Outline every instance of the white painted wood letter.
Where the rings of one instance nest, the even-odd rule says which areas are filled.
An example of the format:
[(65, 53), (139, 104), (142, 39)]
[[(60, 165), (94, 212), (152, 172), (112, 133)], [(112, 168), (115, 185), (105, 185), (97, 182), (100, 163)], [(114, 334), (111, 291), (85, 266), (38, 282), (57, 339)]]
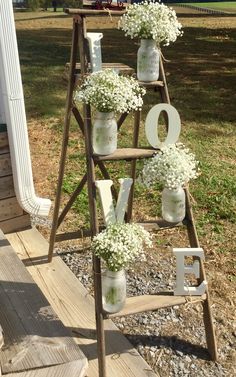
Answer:
[(113, 223), (119, 222), (123, 222), (124, 220), (125, 211), (127, 206), (130, 189), (133, 182), (133, 178), (119, 178), (120, 188), (116, 208), (114, 208), (112, 195), (111, 191), (111, 187), (114, 181), (110, 180), (99, 180), (95, 181), (95, 184), (98, 189), (102, 207), (103, 217), (106, 225)]
[[(179, 114), (177, 110), (170, 104), (160, 103), (151, 108), (151, 109), (147, 115), (145, 123), (145, 130), (147, 139), (150, 144), (155, 148), (160, 148), (166, 145), (171, 144), (175, 144), (178, 140), (181, 130), (181, 123)], [(159, 140), (158, 133), (158, 126), (159, 126), (158, 122), (161, 111), (165, 111), (168, 117), (168, 132), (166, 138), (163, 142)]]
[(103, 34), (101, 33), (94, 33), (90, 32), (86, 34), (86, 37), (88, 41), (89, 45), (90, 58), (91, 66), (91, 70), (92, 72), (96, 72), (102, 70), (102, 64), (101, 45), (100, 41), (103, 37)]
[[(4, 343), (3, 330), (0, 324), (0, 350), (4, 345)], [(0, 372), (0, 377), (1, 375), (1, 370)]]
[(194, 274), (199, 279), (199, 274), (200, 268), (198, 260), (195, 260), (192, 265), (185, 265), (185, 260), (184, 262), (185, 257), (191, 256), (195, 256), (200, 258), (204, 260), (204, 252), (202, 248), (173, 248), (173, 252), (176, 258), (176, 287), (174, 290), (174, 295), (193, 295), (195, 296), (204, 294), (205, 290), (206, 290), (207, 282), (204, 280), (199, 286), (195, 287), (194, 286), (190, 287), (185, 285), (184, 278), (184, 274)]

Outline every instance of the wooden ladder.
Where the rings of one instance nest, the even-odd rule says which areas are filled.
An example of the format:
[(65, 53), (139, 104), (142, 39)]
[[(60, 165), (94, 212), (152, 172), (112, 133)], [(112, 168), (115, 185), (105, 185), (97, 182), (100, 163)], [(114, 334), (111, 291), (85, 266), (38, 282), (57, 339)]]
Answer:
[[(73, 94), (75, 87), (78, 66), (76, 62), (79, 48), (80, 64), (80, 73), (82, 78), (88, 73), (89, 57), (86, 37), (86, 16), (99, 16), (109, 14), (104, 10), (66, 9), (67, 13), (73, 16), (73, 29), (71, 55), (69, 67), (69, 79), (67, 95), (65, 120), (58, 180), (49, 250), (49, 262), (52, 258), (54, 245), (55, 242), (85, 236), (94, 237), (100, 230), (98, 222), (96, 204), (95, 167), (98, 166), (104, 179), (111, 179), (105, 165), (105, 161), (114, 161), (125, 160), (131, 162), (131, 176), (135, 183), (136, 165), (137, 159), (148, 158), (152, 157), (154, 152), (153, 148), (142, 149), (138, 148), (140, 120), (140, 111), (135, 112), (132, 148), (118, 149), (109, 156), (98, 156), (93, 154), (91, 139), (91, 110), (89, 105), (84, 104), (82, 116), (73, 103)], [(78, 124), (84, 136), (87, 171), (60, 214), (59, 213), (62, 186), (65, 167), (71, 115), (73, 113)], [(102, 307), (101, 272), (100, 259), (93, 255), (94, 288), (97, 338), (99, 377), (106, 377), (105, 354), (104, 318), (108, 318)], [(90, 230), (84, 229), (77, 232), (57, 235), (57, 230), (77, 197), (87, 182), (90, 219)], [(161, 295), (151, 296), (146, 295), (128, 298), (124, 309), (119, 313), (110, 316), (128, 315), (148, 310), (156, 310), (160, 308), (183, 304), (188, 300), (186, 296)], [(217, 348), (211, 312), (209, 293), (207, 288), (205, 294), (200, 298), (203, 306), (203, 314), (208, 350), (213, 360), (217, 360)], [(195, 225), (188, 190), (186, 190), (186, 216), (184, 222), (186, 227), (191, 248), (200, 248)], [(159, 91), (162, 102), (170, 103), (164, 68), (161, 59), (160, 70), (160, 81), (148, 83), (139, 83), (147, 88), (154, 89)], [(132, 217), (134, 187), (133, 183), (129, 198), (126, 221), (130, 221)], [(200, 273), (199, 284), (206, 279), (203, 263), (200, 258)], [(168, 225), (160, 221), (152, 224), (154, 228), (162, 229)], [(123, 113), (118, 121), (119, 129), (128, 115)], [(121, 16), (124, 11), (108, 11), (113, 16)], [(114, 197), (117, 198), (117, 192), (113, 191)]]

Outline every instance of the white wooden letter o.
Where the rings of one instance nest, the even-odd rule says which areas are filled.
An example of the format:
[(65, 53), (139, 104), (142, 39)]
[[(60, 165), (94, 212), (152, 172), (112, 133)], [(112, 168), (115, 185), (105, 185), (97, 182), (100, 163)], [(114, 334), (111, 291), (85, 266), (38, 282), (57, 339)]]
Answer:
[[(160, 103), (151, 108), (147, 115), (145, 123), (145, 130), (147, 139), (151, 146), (155, 148), (160, 148), (165, 145), (174, 144), (178, 141), (181, 129), (181, 123), (179, 114), (177, 110), (170, 104)], [(158, 133), (158, 126), (159, 126), (158, 122), (161, 111), (165, 111), (168, 117), (168, 132), (166, 138), (163, 142), (159, 140)]]

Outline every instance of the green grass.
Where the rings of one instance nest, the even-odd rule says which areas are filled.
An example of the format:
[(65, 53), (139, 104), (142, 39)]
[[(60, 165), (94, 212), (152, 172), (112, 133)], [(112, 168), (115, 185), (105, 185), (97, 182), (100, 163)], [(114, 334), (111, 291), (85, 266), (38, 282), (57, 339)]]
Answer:
[[(182, 122), (181, 141), (188, 145), (195, 153), (200, 163), (202, 175), (189, 185), (196, 202), (194, 210), (202, 243), (204, 243), (207, 236), (219, 251), (229, 252), (233, 250), (233, 241), (236, 230), (236, 154), (235, 93), (235, 75), (236, 71), (234, 53), (236, 38), (236, 28), (224, 26), (224, 20), (219, 17), (220, 26), (216, 29), (215, 20), (197, 18), (192, 24), (185, 18), (184, 36), (174, 44), (163, 49), (163, 55), (170, 61), (165, 64), (171, 102), (179, 111)], [(64, 67), (70, 56), (71, 38), (71, 19), (59, 13), (55, 16), (52, 12), (40, 12), (36, 13), (16, 13), (18, 30), (17, 32), (26, 104), (28, 118), (39, 123), (43, 118), (59, 140), (61, 137), (65, 105), (67, 85), (63, 78)], [(100, 30), (105, 35), (102, 42), (103, 50), (103, 61), (126, 63), (135, 68), (138, 42), (124, 37), (121, 31), (105, 28)], [(71, 194), (85, 171), (83, 139), (75, 122), (73, 120), (65, 179), (63, 187), (64, 194)], [(136, 187), (135, 213), (139, 218), (143, 215), (154, 216), (160, 212), (160, 193), (156, 190), (149, 191)], [(84, 191), (73, 207), (77, 215), (73, 217), (76, 224), (88, 224), (89, 218), (87, 208), (87, 195)], [(140, 145), (146, 145), (143, 123), (150, 108), (160, 100), (157, 93), (150, 92), (146, 95), (140, 139)], [(129, 175), (129, 163), (108, 163), (109, 171), (117, 187), (117, 178)], [(119, 135), (119, 146), (128, 146), (132, 136), (132, 116), (129, 116)], [(142, 161), (138, 166), (138, 172), (142, 167)], [(55, 175), (58, 170), (55, 165)]]
[(192, 5), (201, 7), (209, 9), (218, 10), (229, 12), (236, 12), (236, 2), (205, 2), (201, 3), (186, 3), (186, 5)]

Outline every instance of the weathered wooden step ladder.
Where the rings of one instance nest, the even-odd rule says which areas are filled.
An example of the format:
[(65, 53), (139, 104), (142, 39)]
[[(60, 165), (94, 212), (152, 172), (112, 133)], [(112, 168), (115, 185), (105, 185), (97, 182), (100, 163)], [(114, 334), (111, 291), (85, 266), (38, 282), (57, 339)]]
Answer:
[[(66, 67), (69, 71), (69, 78), (63, 138), (58, 181), (49, 251), (49, 260), (51, 260), (55, 241), (59, 241), (88, 236), (92, 237), (98, 233), (100, 228), (98, 222), (96, 206), (95, 167), (98, 166), (104, 179), (111, 179), (105, 165), (105, 161), (117, 161), (122, 160), (131, 161), (131, 177), (135, 183), (136, 165), (136, 159), (152, 157), (154, 150), (150, 148), (144, 149), (138, 148), (140, 120), (140, 112), (135, 113), (132, 148), (119, 149), (109, 156), (97, 156), (93, 154), (91, 139), (91, 111), (89, 105), (83, 105), (83, 117), (79, 112), (73, 101), (73, 95), (77, 79), (78, 68), (82, 78), (89, 73), (89, 62), (92, 67), (92, 62), (89, 56), (85, 18), (89, 16), (100, 16), (109, 14), (104, 10), (95, 10), (67, 9), (67, 13), (73, 16), (73, 32), (70, 64)], [(59, 215), (62, 186), (65, 168), (71, 115), (73, 113), (85, 140), (85, 148), (87, 171), (66, 205)], [(93, 256), (94, 287), (98, 353), (99, 377), (106, 377), (105, 354), (104, 320), (107, 316), (102, 307), (101, 278), (101, 269), (99, 257)], [(77, 197), (81, 192), (87, 181), (90, 219), (90, 229), (82, 229), (75, 232), (66, 233), (57, 235), (57, 230)], [(128, 315), (147, 310), (157, 310), (158, 308), (172, 306), (186, 302), (186, 296), (175, 296), (171, 295), (164, 295), (132, 297), (127, 299), (127, 305), (120, 313), (113, 315)], [(209, 293), (207, 288), (205, 294), (199, 298), (203, 306), (203, 316), (206, 333), (206, 339), (209, 353), (213, 360), (217, 360), (217, 350), (210, 305)], [(187, 204), (186, 215), (184, 222), (186, 226), (190, 245), (191, 248), (200, 248), (188, 193), (186, 189), (186, 200)], [(160, 72), (160, 81), (149, 83), (139, 83), (149, 88), (160, 92), (161, 102), (170, 103), (163, 65), (161, 59)], [(126, 220), (131, 220), (132, 212), (134, 188), (133, 184), (129, 197)], [(199, 284), (206, 279), (203, 263), (199, 257), (200, 271)], [(151, 224), (156, 229), (168, 226), (161, 221)], [(119, 129), (128, 115), (123, 113), (118, 121)], [(109, 11), (110, 16), (120, 16), (124, 12), (114, 11)], [(79, 48), (80, 65), (76, 62)], [(116, 191), (113, 197), (117, 197)], [(134, 73), (131, 68), (130, 74)]]

